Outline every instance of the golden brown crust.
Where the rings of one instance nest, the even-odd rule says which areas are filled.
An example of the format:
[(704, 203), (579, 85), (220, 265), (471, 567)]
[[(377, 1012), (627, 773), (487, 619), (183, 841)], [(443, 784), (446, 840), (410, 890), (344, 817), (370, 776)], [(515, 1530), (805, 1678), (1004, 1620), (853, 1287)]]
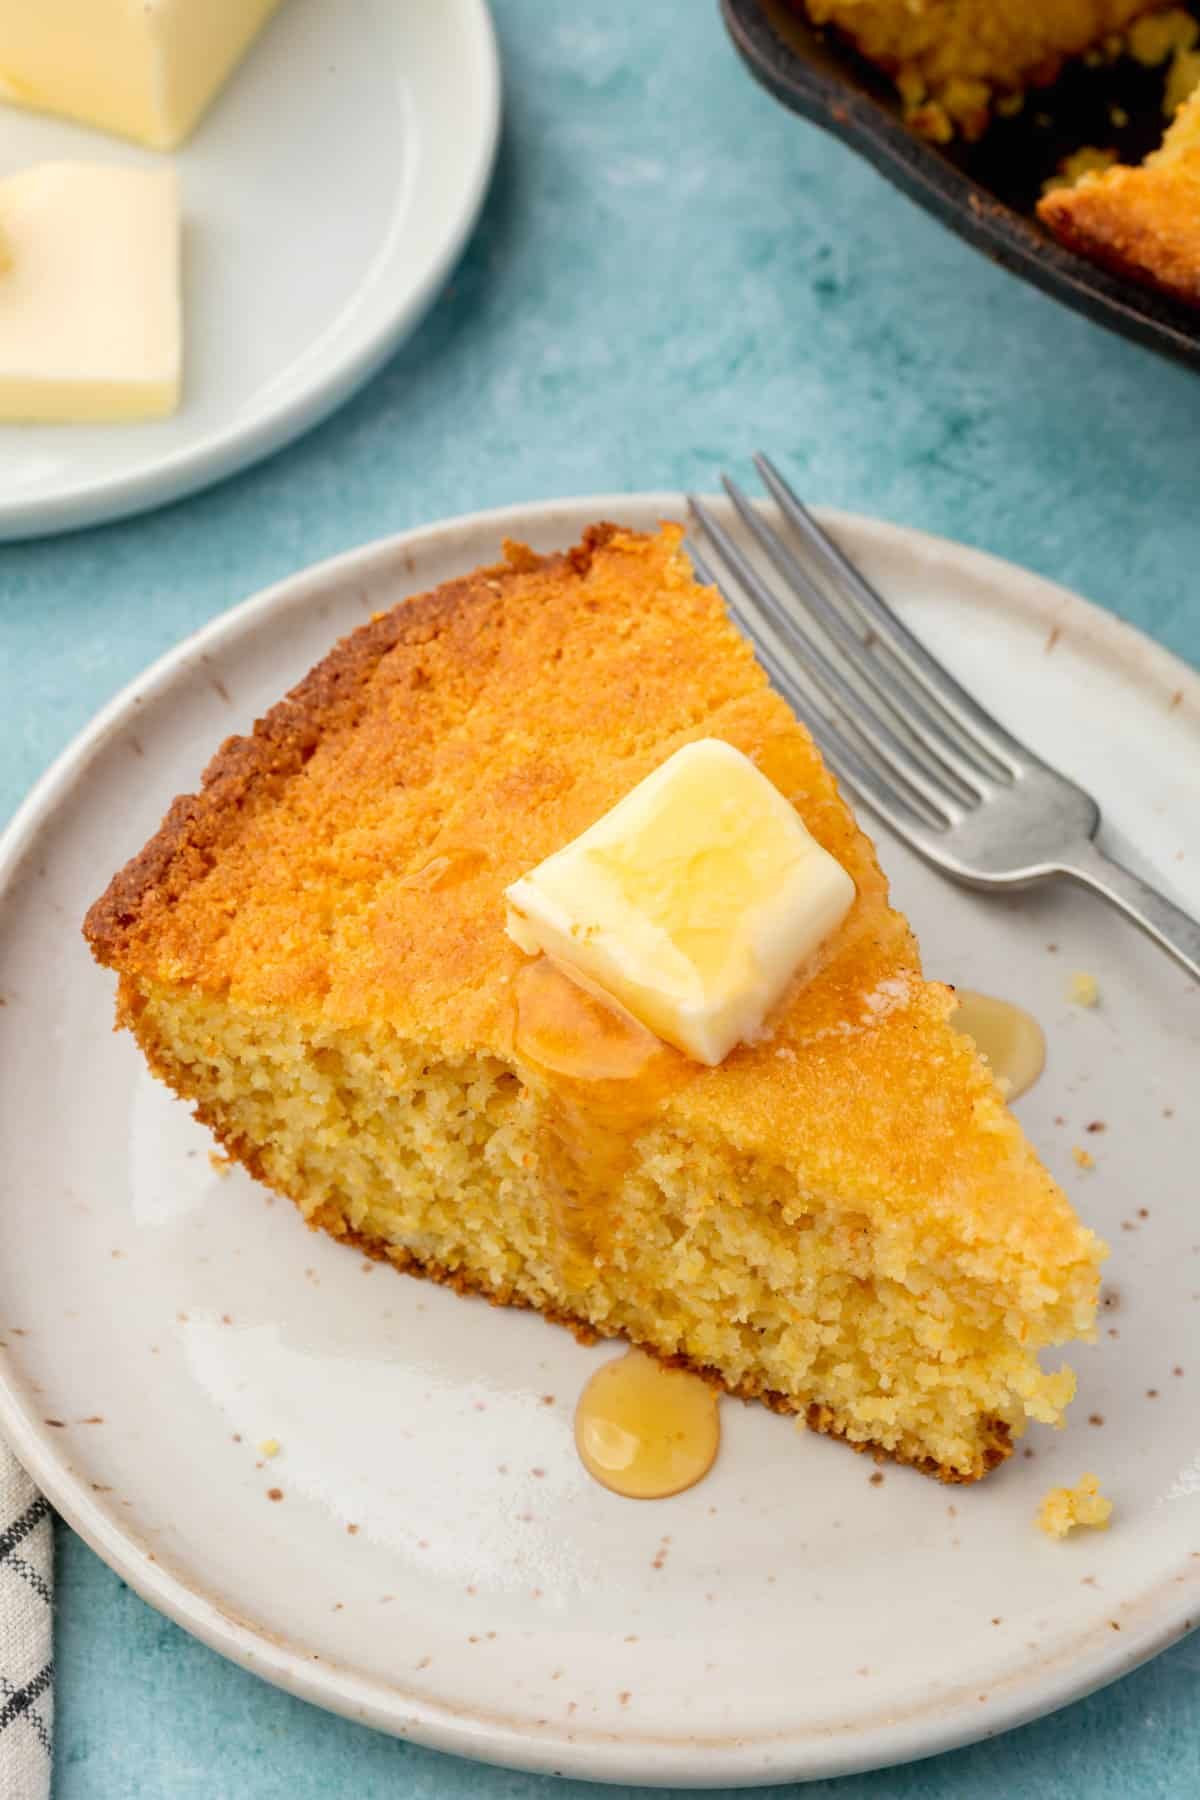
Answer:
[(1118, 168), (1080, 187), (1055, 189), (1038, 203), (1038, 216), (1067, 247), (1115, 271), (1166, 291), (1189, 304), (1200, 306), (1200, 184), (1163, 170)]
[(494, 583), (517, 571), (568, 569), (580, 574), (618, 528), (606, 522), (590, 527), (580, 545), (563, 556), (540, 558), (523, 545), (506, 544), (507, 561), (400, 602), (336, 643), (327, 656), (254, 726), (251, 735), (227, 738), (203, 771), (200, 791), (176, 797), (156, 834), (114, 877), (86, 915), (83, 932), (98, 962), (117, 967), (138, 925), (148, 912), (169, 910), (185, 889), (209, 872), (223, 840), (250, 803), (269, 799), (302, 769), (321, 740), (332, 731), (353, 726), (362, 709), (368, 683), (384, 657), (401, 645), (417, 649), (436, 640), (452, 621), (494, 603)]

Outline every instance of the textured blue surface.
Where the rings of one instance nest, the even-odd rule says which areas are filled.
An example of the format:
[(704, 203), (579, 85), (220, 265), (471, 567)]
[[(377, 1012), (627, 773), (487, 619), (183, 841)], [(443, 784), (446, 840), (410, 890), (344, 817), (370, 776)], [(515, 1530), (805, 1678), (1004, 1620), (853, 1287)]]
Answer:
[[(994, 550), (1067, 582), (1200, 662), (1199, 381), (1030, 292), (942, 232), (841, 147), (776, 109), (748, 80), (723, 37), (711, 0), (606, 0), (590, 10), (546, 0), (496, 0), (507, 75), (508, 124), (499, 169), (482, 227), (442, 303), (381, 376), (332, 423), (256, 471), (152, 517), (66, 539), (0, 550), (0, 818), (103, 700), (160, 652), (229, 603), (307, 563), (374, 536), (464, 510), (547, 495), (713, 483), (716, 465), (761, 443), (775, 449), (816, 499), (923, 526)], [(65, 1529), (60, 1531), (58, 1800), (370, 1797), (555, 1796), (567, 1784), (480, 1769), (392, 1742), (292, 1701), (216, 1658), (145, 1607)], [(1199, 1638), (1087, 1702), (1000, 1740), (910, 1768), (817, 1786), (842, 1800), (923, 1795), (1137, 1800), (1200, 1793)]]

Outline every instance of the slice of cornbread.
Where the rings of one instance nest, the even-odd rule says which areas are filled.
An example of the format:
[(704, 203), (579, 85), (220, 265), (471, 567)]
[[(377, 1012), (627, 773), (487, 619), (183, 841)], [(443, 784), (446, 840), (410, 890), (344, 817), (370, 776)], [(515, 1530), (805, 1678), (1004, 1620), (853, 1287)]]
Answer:
[[(974, 1480), (1003, 1459), (1028, 1418), (1057, 1422), (1074, 1389), (1070, 1370), (1041, 1371), (1039, 1348), (1092, 1333), (1101, 1248), (1036, 1159), (971, 1042), (950, 1027), (951, 991), (922, 979), (915, 942), (861, 833), (805, 731), (772, 690), (714, 591), (696, 584), (674, 525), (648, 537), (602, 525), (569, 554), (543, 558), (510, 544), (505, 562), (398, 605), (346, 639), (246, 737), (225, 743), (197, 794), (176, 800), (161, 829), (91, 910), (84, 930), (98, 959), (120, 972), (118, 1021), (134, 1031), (153, 1069), (190, 1101), (230, 1154), (298, 1204), (307, 1220), (398, 1266), (681, 1360), (861, 1448), (875, 1447), (950, 1481)], [(683, 743), (717, 736), (752, 757), (856, 882), (854, 906), (774, 1016), (770, 1034), (710, 1069), (688, 1060), (515, 946), (505, 933), (505, 886), (589, 825)]]
[(1161, 147), (1138, 166), (1118, 165), (1098, 174), (1086, 174), (1076, 185), (1057, 188), (1041, 198), (1038, 215), (1060, 239), (1086, 256), (1163, 289), (1194, 305), (1200, 305), (1200, 91), (1199, 87), (1179, 109)]

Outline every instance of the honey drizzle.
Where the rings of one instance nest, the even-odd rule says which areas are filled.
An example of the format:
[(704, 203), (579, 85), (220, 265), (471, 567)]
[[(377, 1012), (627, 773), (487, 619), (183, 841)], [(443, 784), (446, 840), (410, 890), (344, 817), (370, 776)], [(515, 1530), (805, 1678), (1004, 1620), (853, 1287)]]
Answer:
[(580, 986), (543, 955), (523, 965), (515, 981), (514, 1052), (540, 1090), (543, 1103), (537, 1151), (559, 1269), (567, 1286), (588, 1287), (611, 1248), (622, 1186), (631, 1161), (636, 1139), (687, 1075), (690, 1065), (616, 1004)]
[(1005, 1091), (1006, 1098), (1012, 1100), (1029, 1090), (1044, 1069), (1046, 1054), (1046, 1039), (1041, 1027), (1031, 1014), (1012, 1003), (968, 989), (958, 989), (956, 995), (956, 1007), (951, 1021), (955, 1028), (971, 1037)]
[(575, 1417), (576, 1445), (585, 1467), (600, 1484), (625, 1497), (640, 1499), (666, 1498), (696, 1484), (711, 1468), (721, 1440), (718, 1395), (708, 1383), (686, 1371), (667, 1367), (635, 1348), (606, 1363), (592, 1375), (581, 1394)]

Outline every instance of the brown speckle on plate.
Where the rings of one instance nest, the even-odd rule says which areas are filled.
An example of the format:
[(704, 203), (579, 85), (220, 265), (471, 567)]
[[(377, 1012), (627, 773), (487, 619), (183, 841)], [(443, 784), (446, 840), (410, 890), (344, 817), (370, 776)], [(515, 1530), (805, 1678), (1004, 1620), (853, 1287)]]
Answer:
[(266, 1491), (268, 1499), (273, 1502), (280, 1502), (284, 1497), (282, 1488), (272, 1487)]
[(1104, 1416), (1097, 1412), (1094, 1412), (1088, 1415), (1088, 1424), (1097, 1427), (1104, 1425)]

